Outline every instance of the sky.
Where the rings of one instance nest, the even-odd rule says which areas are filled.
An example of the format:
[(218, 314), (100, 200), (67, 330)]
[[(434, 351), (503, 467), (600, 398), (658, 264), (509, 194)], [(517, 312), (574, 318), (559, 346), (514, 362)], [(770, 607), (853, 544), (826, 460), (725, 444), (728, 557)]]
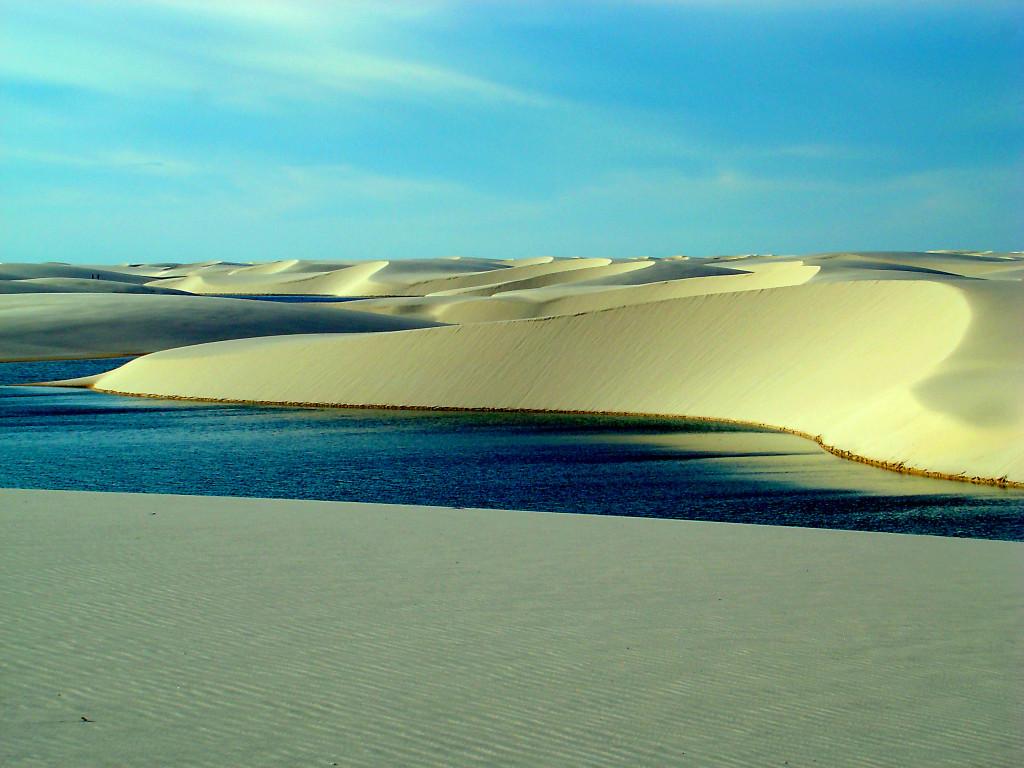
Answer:
[(89, 0), (0, 0), (0, 260), (91, 262), (372, 258), (693, 255), (812, 252), (829, 250), (1024, 249), (1024, 6), (1021, 2), (725, 0), (453, 1)]

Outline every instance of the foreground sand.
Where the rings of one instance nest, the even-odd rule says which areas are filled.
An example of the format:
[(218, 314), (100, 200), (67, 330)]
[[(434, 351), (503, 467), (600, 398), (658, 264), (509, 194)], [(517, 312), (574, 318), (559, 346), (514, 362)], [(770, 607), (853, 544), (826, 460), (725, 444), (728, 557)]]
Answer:
[(1021, 644), (1024, 563), (1018, 543), (636, 519), (318, 502), (0, 490), (2, 697), (0, 708), (0, 765), (391, 765), (1012, 766), (1023, 760)]

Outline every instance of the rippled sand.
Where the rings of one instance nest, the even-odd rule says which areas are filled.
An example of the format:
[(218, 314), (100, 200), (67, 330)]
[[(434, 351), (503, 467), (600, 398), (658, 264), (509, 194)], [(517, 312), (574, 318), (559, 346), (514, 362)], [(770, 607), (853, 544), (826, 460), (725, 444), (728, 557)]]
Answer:
[(0, 762), (4, 765), (631, 765), (1014, 766), (1024, 757), (1021, 720), (1022, 563), (1020, 544), (985, 541), (589, 516), (317, 502), (38, 491), (0, 491), (0, 646)]

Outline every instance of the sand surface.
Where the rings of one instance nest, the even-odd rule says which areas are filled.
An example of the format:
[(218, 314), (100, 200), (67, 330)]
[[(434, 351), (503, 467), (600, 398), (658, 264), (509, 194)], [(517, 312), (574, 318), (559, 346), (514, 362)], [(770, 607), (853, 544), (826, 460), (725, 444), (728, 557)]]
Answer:
[(436, 325), (435, 321), (385, 316), (341, 308), (336, 305), (288, 304), (266, 301), (179, 295), (129, 295), (115, 292), (48, 292), (0, 295), (0, 361), (72, 359), (134, 355), (211, 341), (302, 333), (339, 333), (398, 330)]
[(0, 490), (0, 608), (6, 618), (0, 625), (0, 764), (11, 766), (204, 765), (679, 765), (712, 766), (1016, 766), (1024, 759), (1021, 730), (1024, 567), (1019, 543), (658, 520), (322, 502)]

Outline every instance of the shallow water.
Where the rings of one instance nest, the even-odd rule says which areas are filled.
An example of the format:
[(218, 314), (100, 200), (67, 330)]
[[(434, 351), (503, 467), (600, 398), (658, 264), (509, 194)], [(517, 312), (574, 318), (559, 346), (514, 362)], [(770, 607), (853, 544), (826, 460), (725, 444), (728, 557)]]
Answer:
[[(85, 390), (0, 386), (0, 487), (51, 488), (346, 500), (694, 519), (1024, 540), (1024, 492), (906, 476), (838, 459), (799, 437), (747, 428), (670, 419), (535, 414), (261, 407), (118, 397)], [(0, 364), (0, 385), (87, 375), (115, 367), (119, 360)]]

